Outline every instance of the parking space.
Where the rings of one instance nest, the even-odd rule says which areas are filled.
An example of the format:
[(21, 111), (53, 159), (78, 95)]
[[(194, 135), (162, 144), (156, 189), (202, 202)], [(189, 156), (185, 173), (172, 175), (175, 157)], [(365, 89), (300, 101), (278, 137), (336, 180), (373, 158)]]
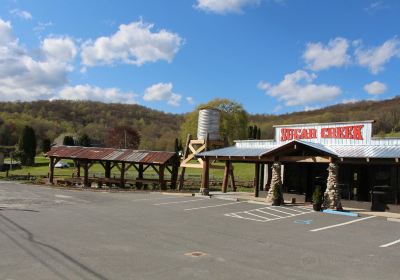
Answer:
[[(261, 204), (177, 194), (167, 195), (161, 193), (139, 192), (134, 193), (118, 192), (114, 193), (64, 190), (14, 184), (0, 184), (0, 240), (2, 256), (0, 260), (0, 279), (131, 279), (134, 275), (136, 279), (305, 279), (398, 279), (398, 264), (400, 260), (400, 223), (390, 222), (383, 218), (370, 216), (352, 217), (325, 214), (314, 211), (309, 207), (287, 205), (275, 207)], [(55, 203), (60, 200), (66, 203)]]
[(299, 216), (313, 212), (313, 210), (308, 207), (304, 207), (294, 206), (290, 207), (286, 206), (287, 207), (279, 206), (267, 206), (250, 210), (234, 212), (230, 213), (226, 213), (225, 216), (229, 217), (242, 219), (254, 221), (259, 222), (267, 222), (272, 221)]
[[(364, 223), (363, 227), (378, 227), (374, 231), (379, 231), (379, 235), (383, 237), (374, 243), (369, 242), (367, 243), (373, 247), (387, 248), (393, 246), (399, 246), (400, 240), (395, 238), (400, 236), (400, 224), (388, 225), (385, 219), (372, 216), (353, 217), (336, 215), (325, 214), (313, 211), (312, 206), (295, 206), (291, 205), (277, 206), (267, 206), (260, 203), (255, 204), (250, 202), (242, 201), (234, 201), (209, 198), (194, 197), (190, 198), (186, 197), (173, 197), (163, 198), (157, 197), (152, 200), (153, 206), (166, 207), (171, 211), (194, 212), (193, 215), (198, 215), (200, 210), (205, 216), (232, 219), (232, 223), (239, 222), (234, 220), (240, 220), (245, 222), (248, 227), (252, 223), (264, 223), (271, 222), (280, 223), (279, 225), (284, 231), (287, 228), (295, 228), (297, 233), (302, 232), (309, 234), (325, 231), (329, 231), (337, 236), (340, 241), (346, 235), (354, 231), (350, 228), (357, 223)], [(362, 241), (363, 243), (367, 240), (372, 240), (370, 236), (373, 231), (362, 229), (351, 237)], [(386, 235), (392, 236), (393, 241), (382, 244), (388, 239)], [(370, 219), (376, 219), (373, 223), (368, 223)], [(163, 199), (162, 203), (157, 201)], [(383, 229), (381, 233), (379, 229)]]

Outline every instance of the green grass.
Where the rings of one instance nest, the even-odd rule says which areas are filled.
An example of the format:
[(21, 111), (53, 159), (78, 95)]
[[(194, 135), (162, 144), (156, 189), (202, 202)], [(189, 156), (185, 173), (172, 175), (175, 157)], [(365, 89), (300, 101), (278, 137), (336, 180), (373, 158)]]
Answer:
[[(37, 156), (35, 159), (35, 165), (30, 167), (25, 166), (20, 169), (9, 171), (9, 176), (26, 176), (28, 175), (38, 177), (47, 177), (49, 170), (49, 159), (43, 156)], [(236, 181), (252, 181), (254, 176), (254, 164), (248, 163), (234, 163), (234, 173)], [(71, 177), (74, 172), (76, 171), (74, 167), (68, 168), (55, 168), (55, 178), (66, 177)], [(89, 177), (93, 176), (100, 177), (104, 176), (104, 168), (99, 164), (94, 164), (89, 171)], [(210, 169), (210, 180), (221, 181), (223, 177), (224, 171), (223, 169)], [(191, 176), (199, 178), (201, 175), (201, 169), (186, 168), (186, 178)], [(132, 168), (127, 172), (126, 178), (136, 178), (137, 174), (136, 169)], [(156, 173), (150, 168), (146, 171), (144, 176), (156, 176)], [(119, 177), (119, 172), (117, 168), (113, 168), (112, 176)], [(0, 172), (0, 179), (6, 177), (6, 172)], [(73, 160), (63, 160), (61, 161), (66, 162), (73, 166)], [(218, 163), (218, 165), (223, 167), (224, 163)], [(81, 174), (82, 176), (83, 170), (82, 169)], [(246, 190), (249, 188), (243, 188)], [(241, 187), (240, 190), (243, 190)], [(179, 172), (180, 175), (181, 170)]]

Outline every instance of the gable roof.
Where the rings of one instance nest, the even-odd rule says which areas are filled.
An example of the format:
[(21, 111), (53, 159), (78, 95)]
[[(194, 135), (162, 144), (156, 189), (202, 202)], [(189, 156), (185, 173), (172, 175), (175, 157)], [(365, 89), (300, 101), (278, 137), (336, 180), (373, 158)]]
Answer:
[(173, 152), (157, 151), (152, 151), (136, 150), (126, 149), (104, 148), (92, 147), (70, 146), (54, 146), (46, 155), (49, 157), (53, 157), (69, 159), (82, 159), (102, 161), (127, 162), (132, 163), (159, 164), (163, 164), (167, 163), (170, 159), (177, 155)]

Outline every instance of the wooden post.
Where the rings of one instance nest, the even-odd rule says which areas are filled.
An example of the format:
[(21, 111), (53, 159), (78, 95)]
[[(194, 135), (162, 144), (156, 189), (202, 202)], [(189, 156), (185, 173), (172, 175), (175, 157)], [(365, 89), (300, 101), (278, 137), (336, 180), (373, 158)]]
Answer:
[(255, 197), (259, 197), (259, 181), (260, 167), (260, 163), (256, 163), (255, 166), (255, 176), (253, 184), (254, 185), (254, 189)]
[[(178, 190), (181, 191), (183, 189), (184, 185), (184, 180), (186, 168), (184, 167), (182, 167), (181, 173), (179, 181), (179, 185)], [(188, 134), (187, 137), (186, 145), (184, 151), (183, 155), (183, 159), (185, 159), (188, 155), (189, 149), (189, 145), (192, 138), (190, 134)]]
[(232, 191), (235, 192), (236, 192), (237, 189), (235, 184), (234, 171), (232, 164), (231, 162), (230, 165), (230, 169), (231, 183)]
[(230, 167), (230, 162), (228, 161), (226, 161), (225, 164), (224, 174), (222, 186), (222, 190), (220, 190), (224, 193), (228, 192), (227, 191), (228, 183), (229, 183)]
[(77, 160), (75, 164), (76, 164), (76, 171), (77, 175), (75, 175), (79, 178), (81, 175), (81, 166), (79, 161)]
[(121, 168), (120, 183), (120, 188), (125, 188), (125, 162), (122, 162), (121, 164)]
[[(143, 164), (141, 163), (139, 163), (138, 168), (138, 180), (142, 180), (143, 179), (143, 175), (144, 171)], [(135, 184), (137, 189), (141, 189), (143, 185), (143, 183), (141, 182), (136, 182)]]
[(107, 161), (106, 160), (104, 168), (105, 170), (105, 178), (110, 179), (111, 175), (111, 162)]
[(261, 191), (264, 190), (264, 165), (262, 162), (260, 165), (260, 173), (259, 188)]
[(206, 156), (203, 160), (202, 178), (200, 192), (204, 195), (208, 195), (209, 193), (209, 158), (207, 157)]
[(84, 161), (83, 167), (84, 171), (84, 183), (83, 181), (84, 187), (89, 187), (89, 170), (88, 161)]
[(179, 158), (177, 154), (176, 154), (173, 160), (172, 164), (171, 181), (171, 189), (176, 189), (178, 176), (179, 168)]
[(50, 157), (50, 167), (49, 178), (49, 182), (50, 184), (54, 184), (54, 158), (52, 157)]
[(166, 184), (164, 178), (165, 165), (160, 165), (159, 168), (159, 178), (160, 186), (161, 190), (165, 190), (166, 188)]

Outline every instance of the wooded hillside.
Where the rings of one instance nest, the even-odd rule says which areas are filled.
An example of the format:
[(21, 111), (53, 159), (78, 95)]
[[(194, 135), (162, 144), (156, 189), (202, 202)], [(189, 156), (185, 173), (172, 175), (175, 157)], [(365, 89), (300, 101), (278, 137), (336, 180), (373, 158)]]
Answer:
[[(163, 150), (173, 150), (175, 138), (179, 137), (179, 131), (185, 115), (169, 114), (154, 110), (138, 105), (112, 104), (84, 101), (60, 101), (8, 102), (0, 103), (0, 145), (5, 146), (15, 145), (24, 126), (28, 125), (34, 127), (38, 140), (38, 147), (43, 139), (48, 138), (52, 141), (62, 134), (78, 135), (87, 134), (98, 143), (105, 143), (105, 139), (109, 130), (117, 126), (128, 126), (137, 129), (141, 136), (140, 149)], [(273, 137), (273, 124), (281, 124), (323, 122), (362, 120), (376, 120), (373, 126), (375, 135), (400, 136), (400, 96), (389, 100), (379, 101), (363, 101), (355, 103), (336, 105), (317, 110), (279, 115), (271, 115), (265, 114), (249, 115), (249, 125), (255, 124), (261, 128), (261, 139), (268, 139)]]
[(136, 128), (141, 134), (140, 149), (172, 150), (174, 146), (175, 140), (179, 132), (180, 126), (183, 119), (182, 115), (169, 114), (154, 110), (138, 105), (112, 104), (107, 104), (98, 102), (78, 101), (64, 101), (59, 100), (55, 101), (13, 102), (8, 102), (0, 103), (0, 145), (13, 145), (18, 142), (19, 135), (25, 125), (33, 126), (39, 141), (45, 138), (54, 139), (63, 133), (74, 135), (75, 134), (88, 134), (95, 142), (104, 143), (105, 138), (109, 130), (117, 126), (128, 126)]

